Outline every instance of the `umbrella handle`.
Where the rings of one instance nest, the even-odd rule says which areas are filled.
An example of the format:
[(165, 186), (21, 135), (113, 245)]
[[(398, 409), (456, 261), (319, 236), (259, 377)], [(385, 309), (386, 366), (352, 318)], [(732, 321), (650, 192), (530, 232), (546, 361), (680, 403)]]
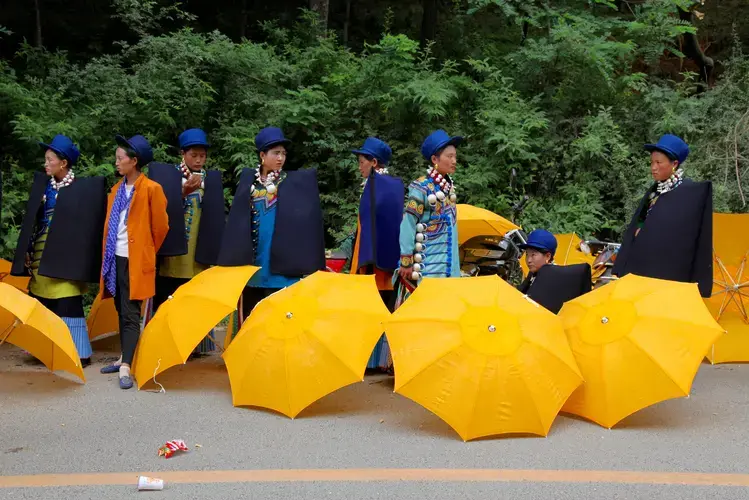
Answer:
[(213, 335), (209, 333), (207, 336), (211, 339), (216, 347), (218, 347), (223, 353), (225, 350), (225, 348), (218, 343)]
[(19, 324), (19, 320), (16, 318), (12, 325), (11, 325), (2, 333), (2, 337), (0, 339), (0, 346), (4, 343), (9, 336), (10, 334), (13, 330)]

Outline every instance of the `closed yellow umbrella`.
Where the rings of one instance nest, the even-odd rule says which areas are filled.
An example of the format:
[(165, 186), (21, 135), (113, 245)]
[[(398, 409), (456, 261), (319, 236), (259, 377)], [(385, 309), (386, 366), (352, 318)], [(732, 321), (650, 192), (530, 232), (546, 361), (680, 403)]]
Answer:
[(45, 307), (37, 300), (25, 294), (7, 283), (0, 283), (0, 344), (7, 342), (27, 351), (42, 362), (51, 371), (66, 371), (78, 377), (85, 382), (85, 378), (79, 356), (69, 330), (63, 320)]
[(198, 274), (185, 284), (179, 287), (171, 297), (161, 306), (145, 328), (139, 340), (133, 363), (133, 370), (139, 389), (155, 376), (173, 366), (185, 363), (190, 355), (196, 347), (216, 325), (235, 310), (240, 296), (248, 281), (259, 268), (254, 266), (240, 266), (238, 267), (212, 267)]
[(477, 236), (503, 236), (509, 231), (515, 229), (519, 229), (519, 227), (510, 221), (488, 210), (470, 205), (466, 204), (460, 204), (456, 206), (457, 212), (458, 233), (459, 245), (461, 245), (470, 239)]
[(568, 400), (562, 411), (581, 416), (610, 429), (624, 418), (641, 409), (665, 400), (688, 396), (700, 363), (710, 347), (723, 332), (704, 305), (696, 284), (680, 283), (628, 275), (623, 278), (566, 303), (560, 313), (569, 341), (585, 382)]
[(582, 381), (559, 320), (554, 314), (532, 302), (497, 276), (486, 277), (425, 279), (406, 303), (397, 310), (385, 325), (396, 373), (395, 391), (417, 402), (444, 420), (465, 440), (494, 435), (522, 433), (546, 435), (564, 402)]
[(374, 276), (318, 272), (262, 300), (254, 309), (223, 355), (229, 374), (234, 406), (255, 406), (271, 409), (293, 418), (313, 402), (342, 387), (362, 380), (370, 354), (383, 332), (382, 322), (390, 315), (379, 295)]
[(9, 284), (26, 293), (28, 292), (29, 277), (19, 277), (10, 275), (12, 263), (4, 259), (0, 259), (0, 282)]
[(749, 362), (749, 316), (746, 311), (749, 304), (749, 264), (746, 259), (749, 255), (749, 214), (713, 214), (714, 284), (712, 296), (705, 300), (708, 308), (719, 323), (726, 331), (710, 349), (707, 356), (711, 363), (740, 362)]

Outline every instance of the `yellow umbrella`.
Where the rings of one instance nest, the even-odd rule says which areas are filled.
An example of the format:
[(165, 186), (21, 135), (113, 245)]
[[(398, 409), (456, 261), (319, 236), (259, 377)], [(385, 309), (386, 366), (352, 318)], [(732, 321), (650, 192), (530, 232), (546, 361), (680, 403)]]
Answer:
[[(585, 253), (579, 248), (583, 240), (574, 233), (568, 233), (564, 234), (555, 234), (558, 245), (554, 261), (558, 265), (570, 265), (586, 263), (592, 266), (595, 260), (593, 256)], [(528, 275), (528, 267), (524, 258), (520, 260), (524, 275)]]
[(722, 329), (711, 316), (700, 297), (696, 284), (680, 283), (629, 275), (565, 304), (560, 312), (572, 349), (586, 383), (568, 399), (563, 411), (584, 417), (609, 429), (629, 415), (648, 406), (669, 399), (687, 396), (701, 361), (712, 344), (722, 333)]
[(229, 373), (234, 406), (255, 406), (271, 409), (293, 418), (313, 402), (342, 387), (362, 380), (370, 354), (383, 332), (382, 322), (390, 315), (378, 293), (374, 276), (318, 272), (268, 297), (257, 305), (223, 355)]
[(74, 343), (67, 325), (56, 315), (38, 301), (6, 283), (0, 283), (0, 344), (7, 342), (27, 351), (42, 362), (51, 371), (63, 370), (77, 376), (85, 382), (84, 372)]
[(241, 266), (239, 267), (212, 267), (202, 272), (177, 289), (172, 297), (162, 304), (144, 329), (138, 343), (133, 365), (133, 370), (139, 389), (155, 376), (173, 366), (185, 363), (195, 348), (217, 324), (236, 309), (238, 299), (250, 278), (260, 268), (253, 266)]
[(494, 435), (522, 433), (546, 435), (564, 402), (582, 381), (562, 328), (561, 321), (553, 314), (529, 300), (497, 276), (486, 277), (425, 279), (404, 305), (400, 307), (385, 325), (396, 373), (395, 391), (417, 402), (444, 420), (465, 440)]
[(749, 319), (746, 308), (749, 304), (749, 267), (747, 261), (749, 250), (749, 214), (713, 214), (714, 282), (712, 297), (706, 300), (707, 307), (719, 323), (726, 331), (711, 348), (707, 356), (711, 363), (738, 362), (749, 362)]
[(90, 340), (94, 340), (99, 337), (112, 333), (118, 333), (119, 329), (119, 324), (118, 315), (112, 298), (103, 299), (100, 292), (96, 297), (92, 305), (87, 318), (87, 327)]
[(19, 277), (10, 275), (12, 263), (4, 259), (0, 259), (0, 282), (9, 284), (26, 293), (28, 292), (29, 277)]
[(519, 227), (510, 221), (488, 210), (465, 204), (460, 204), (456, 206), (457, 212), (458, 233), (459, 245), (461, 245), (473, 237), (486, 235), (490, 236), (494, 235), (501, 236), (505, 235), (509, 231), (515, 229), (519, 229)]

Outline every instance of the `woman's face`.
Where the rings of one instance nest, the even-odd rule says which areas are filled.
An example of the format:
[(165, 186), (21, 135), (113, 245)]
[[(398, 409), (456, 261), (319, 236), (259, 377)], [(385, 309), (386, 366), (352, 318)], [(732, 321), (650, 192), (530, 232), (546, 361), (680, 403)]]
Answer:
[(119, 146), (116, 151), (116, 167), (118, 174), (124, 177), (136, 170), (137, 159), (129, 157), (124, 149)]
[(535, 249), (527, 248), (525, 253), (526, 263), (530, 272), (533, 273), (537, 273), (539, 269), (545, 265), (549, 264), (551, 260), (551, 254), (547, 252), (545, 253)]
[(198, 172), (204, 167), (207, 159), (207, 150), (203, 147), (197, 146), (189, 148), (187, 151), (182, 151), (182, 155), (184, 163), (190, 170)]
[(46, 174), (51, 177), (59, 178), (60, 179), (67, 174), (68, 161), (59, 157), (56, 153), (51, 150), (47, 150), (45, 154), (45, 161), (44, 165)]
[(439, 156), (435, 155), (432, 156), (432, 161), (439, 173), (443, 175), (448, 174), (452, 174), (456, 171), (457, 161), (457, 150), (455, 146), (449, 144), (442, 152)]
[(654, 180), (658, 182), (662, 182), (668, 179), (676, 170), (678, 166), (678, 161), (673, 161), (665, 154), (659, 151), (653, 151), (651, 154), (651, 173)]
[(377, 160), (373, 158), (374, 159), (369, 159), (363, 155), (358, 155), (358, 160), (359, 170), (363, 178), (368, 178), (373, 168), (377, 168)]
[(266, 171), (278, 171), (282, 169), (285, 163), (287, 153), (285, 147), (281, 144), (270, 149), (266, 152), (261, 152), (260, 155), (262, 165)]

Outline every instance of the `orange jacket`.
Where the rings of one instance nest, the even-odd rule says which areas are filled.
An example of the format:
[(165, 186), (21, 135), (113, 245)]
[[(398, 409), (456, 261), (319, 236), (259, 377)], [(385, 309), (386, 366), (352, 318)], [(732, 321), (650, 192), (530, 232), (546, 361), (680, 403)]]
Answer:
[[(130, 300), (145, 300), (155, 295), (156, 253), (161, 246), (167, 234), (169, 228), (167, 212), (167, 201), (161, 185), (149, 179), (142, 173), (134, 183), (134, 197), (131, 201), (127, 224), (130, 286)], [(108, 198), (107, 215), (105, 221), (103, 244), (103, 252), (106, 252), (106, 244), (110, 215), (115, 197), (121, 183), (125, 181), (123, 177), (112, 189)], [(100, 280), (100, 291), (105, 298), (111, 296), (104, 285), (102, 276)]]

